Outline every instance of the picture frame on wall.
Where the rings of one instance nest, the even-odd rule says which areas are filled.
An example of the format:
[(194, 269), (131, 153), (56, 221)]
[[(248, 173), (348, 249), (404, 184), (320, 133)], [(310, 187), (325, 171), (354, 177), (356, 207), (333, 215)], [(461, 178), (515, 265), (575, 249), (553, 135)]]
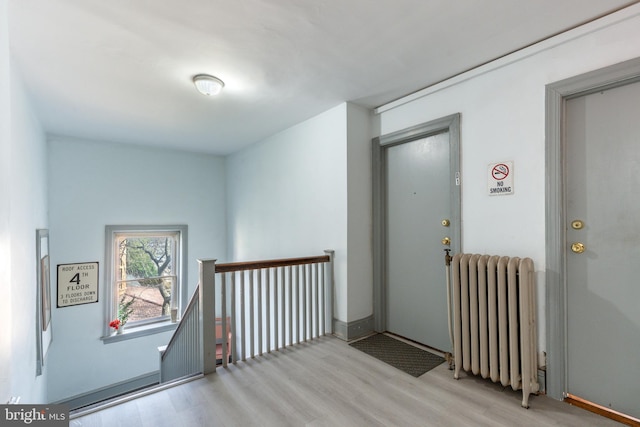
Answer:
[(49, 245), (49, 234), (48, 229), (37, 229), (36, 232), (36, 347), (37, 353), (36, 374), (40, 376), (47, 352), (52, 341), (51, 312), (50, 266)]

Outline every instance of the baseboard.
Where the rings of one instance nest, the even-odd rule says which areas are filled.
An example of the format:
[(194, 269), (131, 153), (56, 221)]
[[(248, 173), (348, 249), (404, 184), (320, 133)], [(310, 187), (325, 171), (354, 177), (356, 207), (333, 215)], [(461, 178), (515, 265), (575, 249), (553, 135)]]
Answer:
[(640, 426), (640, 419), (624, 414), (603, 406), (594, 403), (572, 395), (568, 394), (564, 399), (565, 402), (613, 420), (626, 425), (633, 426)]
[(350, 322), (344, 322), (334, 318), (334, 335), (341, 339), (348, 341), (363, 337), (370, 334), (374, 331), (374, 315), (367, 316), (369, 317)]
[(84, 393), (52, 403), (68, 405), (71, 411), (128, 393), (158, 384), (159, 382), (159, 371), (155, 371), (137, 377)]

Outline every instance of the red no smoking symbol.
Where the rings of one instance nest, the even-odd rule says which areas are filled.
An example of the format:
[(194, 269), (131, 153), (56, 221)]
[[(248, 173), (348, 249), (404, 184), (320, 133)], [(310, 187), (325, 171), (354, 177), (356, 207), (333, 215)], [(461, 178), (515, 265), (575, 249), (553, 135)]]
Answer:
[(493, 167), (491, 174), (492, 172), (492, 177), (496, 180), (503, 180), (508, 176), (510, 171), (508, 166), (504, 164), (498, 164)]

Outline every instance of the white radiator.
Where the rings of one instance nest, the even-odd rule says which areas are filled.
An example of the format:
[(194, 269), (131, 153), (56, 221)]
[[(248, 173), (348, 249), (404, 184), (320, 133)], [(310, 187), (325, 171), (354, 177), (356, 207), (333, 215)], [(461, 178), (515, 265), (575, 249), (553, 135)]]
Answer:
[(456, 254), (452, 261), (453, 285), (454, 361), (455, 365), (454, 378), (458, 379), (461, 369), (513, 388), (523, 392), (522, 406), (528, 408), (529, 394), (539, 392), (537, 377), (537, 335), (535, 323), (535, 298), (533, 261), (528, 258), (507, 257), (471, 254)]

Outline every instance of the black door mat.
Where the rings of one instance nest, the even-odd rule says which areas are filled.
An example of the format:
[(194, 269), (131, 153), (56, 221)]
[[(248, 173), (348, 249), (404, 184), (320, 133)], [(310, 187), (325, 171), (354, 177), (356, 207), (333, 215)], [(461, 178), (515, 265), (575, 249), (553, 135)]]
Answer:
[(351, 346), (415, 377), (418, 377), (444, 362), (444, 358), (383, 334), (379, 333), (363, 339), (349, 344)]

